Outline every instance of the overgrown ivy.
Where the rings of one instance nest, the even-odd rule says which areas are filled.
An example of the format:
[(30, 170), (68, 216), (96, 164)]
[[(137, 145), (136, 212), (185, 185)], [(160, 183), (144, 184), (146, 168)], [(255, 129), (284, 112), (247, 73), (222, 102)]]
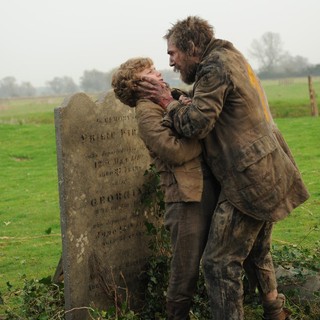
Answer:
[(8, 307), (6, 310), (6, 319), (11, 320), (57, 320), (64, 319), (64, 297), (63, 284), (57, 284), (52, 282), (51, 276), (37, 280), (39, 279), (33, 279), (29, 280), (25, 275), (23, 276), (24, 284), (22, 289), (16, 289), (7, 281), (7, 288), (10, 296), (13, 296), (17, 298), (18, 308), (12, 308)]

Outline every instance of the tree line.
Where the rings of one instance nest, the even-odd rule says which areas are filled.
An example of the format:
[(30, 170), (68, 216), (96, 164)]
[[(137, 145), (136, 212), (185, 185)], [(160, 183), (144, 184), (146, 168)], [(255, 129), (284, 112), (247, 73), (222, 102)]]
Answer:
[[(283, 44), (280, 35), (277, 33), (267, 32), (258, 39), (253, 39), (249, 53), (250, 58), (256, 61), (258, 66), (257, 73), (261, 79), (276, 79), (294, 77), (301, 77), (311, 75), (316, 76), (320, 76), (320, 64), (310, 64), (307, 58), (300, 56), (293, 56), (288, 52), (284, 50)], [(36, 88), (29, 82), (23, 82), (19, 85), (16, 79), (11, 76), (6, 77), (0, 80), (0, 98), (25, 97), (48, 95), (60, 95), (71, 94), (80, 91), (91, 93), (102, 92), (110, 89), (112, 75), (115, 69), (113, 69), (108, 72), (104, 72), (93, 69), (94, 70), (85, 70), (78, 85), (71, 77), (66, 76), (62, 77), (55, 77), (51, 80), (46, 82), (46, 86), (42, 88)], [(182, 85), (178, 74), (170, 70), (160, 70), (166, 82), (173, 87), (177, 87)]]
[(0, 98), (23, 97), (28, 97), (40, 95), (58, 95), (71, 94), (82, 90), (86, 92), (99, 92), (110, 89), (110, 83), (113, 71), (108, 72), (104, 72), (93, 69), (89, 71), (88, 70), (84, 71), (79, 84), (76, 84), (74, 80), (70, 76), (59, 77), (55, 77), (51, 80), (46, 82), (46, 87), (36, 88), (29, 82), (24, 82), (19, 85), (14, 77), (6, 77), (0, 80)]
[(291, 55), (289, 52), (284, 50), (282, 39), (278, 33), (265, 32), (260, 39), (253, 39), (249, 52), (249, 56), (258, 63), (258, 68), (257, 73), (261, 79), (271, 79), (308, 76), (308, 75), (319, 76), (320, 74), (320, 64), (312, 65), (307, 58), (298, 55), (296, 56)]

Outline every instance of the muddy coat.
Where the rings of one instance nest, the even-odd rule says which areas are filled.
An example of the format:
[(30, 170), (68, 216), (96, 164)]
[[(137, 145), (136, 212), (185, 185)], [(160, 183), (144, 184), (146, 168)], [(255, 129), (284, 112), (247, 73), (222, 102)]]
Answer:
[(184, 107), (177, 102), (171, 102), (167, 109), (169, 121), (182, 136), (202, 139), (204, 158), (214, 174), (221, 184), (224, 196), (240, 211), (260, 220), (275, 221), (283, 219), (296, 207), (305, 201), (309, 196), (287, 145), (273, 121), (265, 94), (259, 81), (250, 66), (240, 52), (235, 49), (231, 43), (223, 40), (213, 39), (208, 46), (198, 67), (192, 95), (192, 104)]
[(193, 201), (200, 202), (203, 188), (203, 176), (201, 168), (201, 147), (197, 139), (181, 138), (170, 128), (165, 127), (160, 124), (164, 114), (164, 110), (159, 105), (155, 104), (149, 100), (143, 99), (138, 101), (136, 109), (136, 116), (138, 124), (139, 135), (144, 142), (149, 151), (157, 170), (160, 174), (160, 182), (165, 194), (164, 202), (189, 202)]

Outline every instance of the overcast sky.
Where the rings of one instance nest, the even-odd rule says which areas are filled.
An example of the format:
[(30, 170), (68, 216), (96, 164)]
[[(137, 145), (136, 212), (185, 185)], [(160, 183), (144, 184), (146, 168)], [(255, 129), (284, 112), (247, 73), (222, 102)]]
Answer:
[(320, 7), (320, 0), (177, 0), (30, 0), (0, 0), (0, 80), (7, 76), (14, 76), (18, 83), (29, 81), (34, 86), (41, 86), (55, 77), (70, 76), (78, 84), (84, 70), (96, 70), (108, 72), (129, 58), (139, 56), (150, 56), (154, 61), (157, 69), (169, 69), (166, 51), (166, 41), (162, 38), (166, 31), (173, 23), (190, 15), (197, 15), (207, 20), (214, 26), (216, 37), (229, 40), (254, 64), (249, 55), (249, 50), (254, 39), (260, 39), (265, 32), (278, 33), (282, 40), (284, 50), (295, 56), (299, 55), (308, 59), (310, 63), (316, 64), (320, 63), (319, 19)]

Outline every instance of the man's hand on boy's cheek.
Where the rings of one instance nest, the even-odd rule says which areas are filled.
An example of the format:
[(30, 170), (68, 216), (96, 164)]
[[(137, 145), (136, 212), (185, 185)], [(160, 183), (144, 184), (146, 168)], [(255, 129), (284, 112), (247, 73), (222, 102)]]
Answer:
[(146, 98), (149, 99), (157, 104), (159, 104), (162, 108), (166, 108), (168, 104), (174, 100), (171, 94), (171, 91), (169, 87), (166, 83), (158, 81), (152, 78), (145, 76), (137, 83), (137, 89), (136, 89), (140, 97)]

